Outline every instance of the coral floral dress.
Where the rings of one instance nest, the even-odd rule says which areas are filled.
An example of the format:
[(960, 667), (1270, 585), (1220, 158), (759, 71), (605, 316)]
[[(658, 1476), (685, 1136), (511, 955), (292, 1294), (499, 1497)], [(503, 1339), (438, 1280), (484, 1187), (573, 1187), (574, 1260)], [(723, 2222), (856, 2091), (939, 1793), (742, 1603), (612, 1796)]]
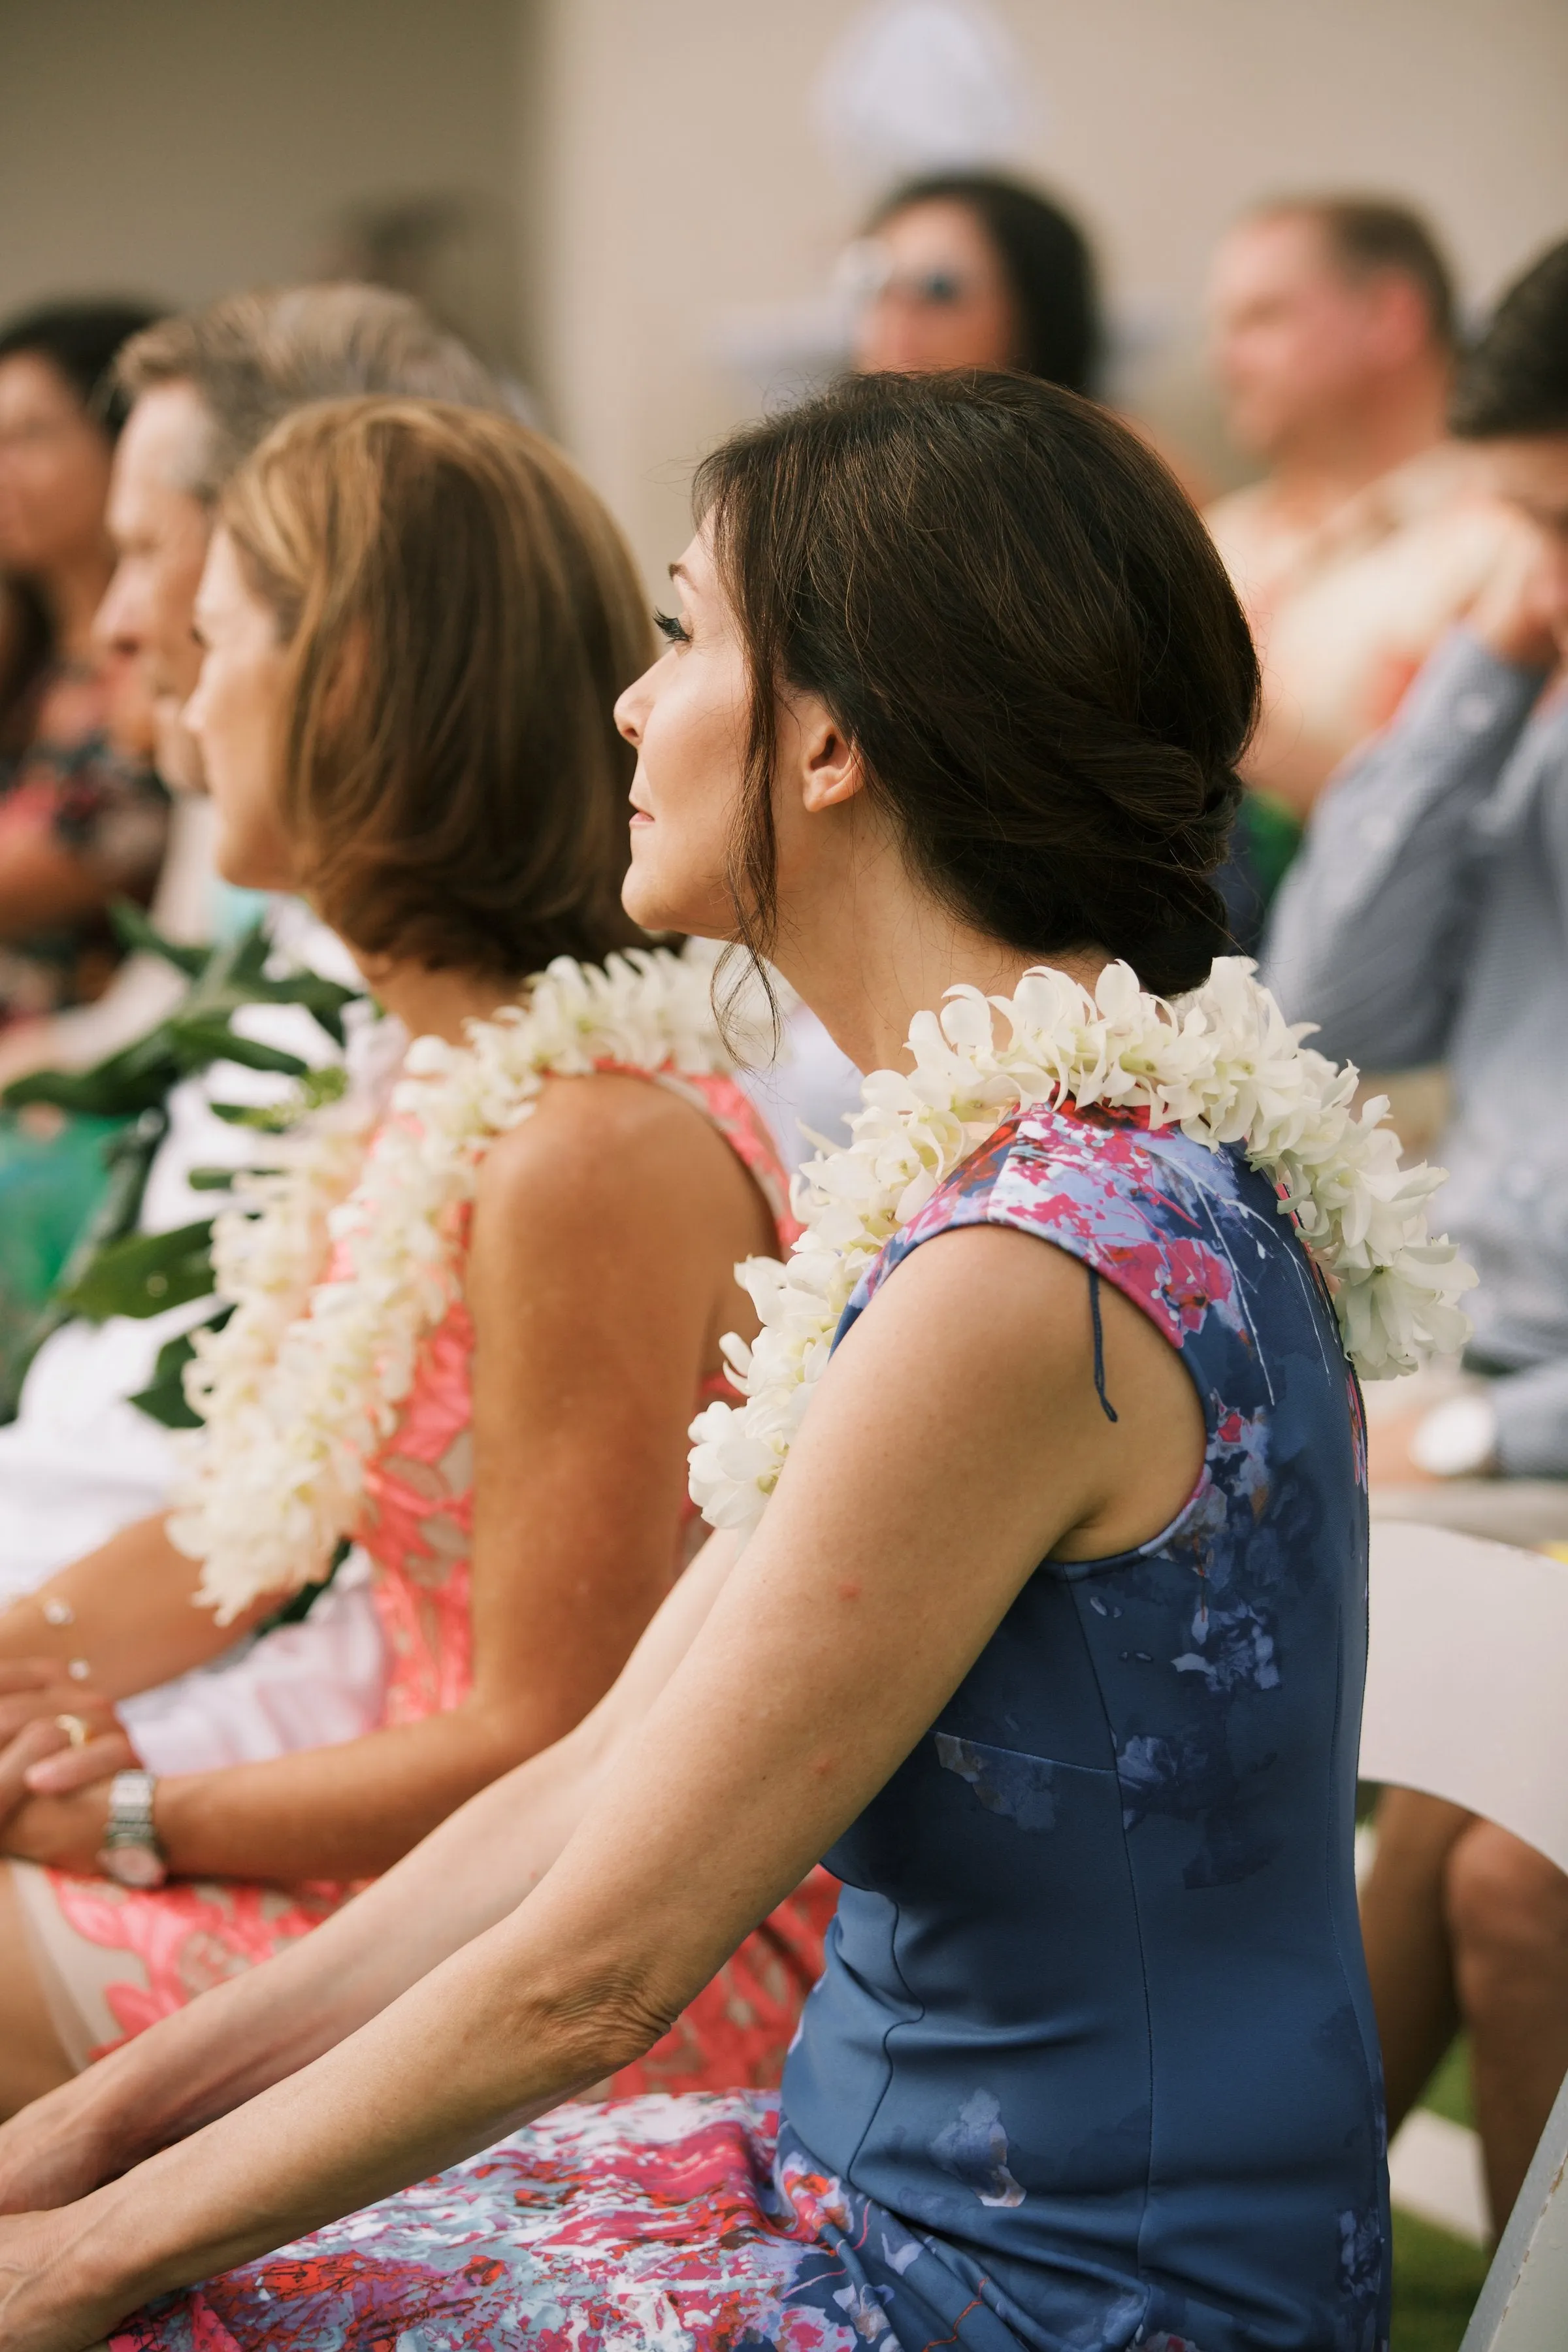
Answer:
[[(104, 1877), (12, 1864), (54, 2021), (73, 2063), (81, 2065), (181, 2007), (200, 1992), (267, 1959), (329, 1916), (354, 1888), (320, 1882), (290, 1887), (233, 1881), (176, 1880), (155, 1891), (131, 1891)], [(363, 1507), (353, 1538), (374, 1562), (375, 1600), (389, 1661), (382, 1724), (409, 1724), (460, 1705), (471, 1686), (470, 1551), (473, 1490), (471, 1418), (472, 1320), (460, 1296), (425, 1343), (400, 1423), (365, 1474)], [(755, 1931), (646, 2058), (614, 2079), (616, 2092), (776, 2084), (805, 1997), (817, 1976), (837, 1885), (819, 1870)], [(728, 1076), (658, 1076), (710, 1118), (759, 1183), (786, 1242), (791, 1234), (783, 1174), (771, 1142), (746, 1097)], [(468, 1221), (465, 1211), (454, 1246), (466, 1252)]]

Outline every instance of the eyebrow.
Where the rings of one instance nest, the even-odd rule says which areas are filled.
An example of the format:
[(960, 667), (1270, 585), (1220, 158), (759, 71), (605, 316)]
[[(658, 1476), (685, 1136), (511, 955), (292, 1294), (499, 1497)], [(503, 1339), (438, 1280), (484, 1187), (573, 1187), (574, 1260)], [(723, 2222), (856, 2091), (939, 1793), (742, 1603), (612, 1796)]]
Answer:
[(691, 583), (690, 575), (682, 562), (679, 560), (668, 564), (667, 572), (672, 581), (678, 580), (685, 582), (689, 587)]

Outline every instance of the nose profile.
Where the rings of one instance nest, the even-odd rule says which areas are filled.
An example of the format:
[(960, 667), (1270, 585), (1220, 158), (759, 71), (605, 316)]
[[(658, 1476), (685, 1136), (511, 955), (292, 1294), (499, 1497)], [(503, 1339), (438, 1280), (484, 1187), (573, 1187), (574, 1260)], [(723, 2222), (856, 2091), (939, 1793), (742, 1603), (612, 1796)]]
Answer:
[(142, 651), (143, 633), (139, 624), (134, 593), (127, 578), (127, 567), (122, 560), (116, 567), (92, 621), (92, 641), (101, 652), (135, 656)]

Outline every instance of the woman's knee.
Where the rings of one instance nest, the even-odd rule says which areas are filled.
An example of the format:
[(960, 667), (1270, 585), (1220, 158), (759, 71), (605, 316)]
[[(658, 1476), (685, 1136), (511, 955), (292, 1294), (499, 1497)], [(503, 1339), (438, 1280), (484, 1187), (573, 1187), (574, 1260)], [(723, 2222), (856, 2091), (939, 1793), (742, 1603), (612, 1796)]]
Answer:
[(1534, 1848), (1495, 1824), (1481, 1822), (1458, 1840), (1448, 1859), (1444, 1906), (1457, 1961), (1464, 1973), (1487, 1975), (1499, 1967), (1511, 1975), (1549, 1970), (1560, 1984), (1568, 1989), (1568, 1878)]

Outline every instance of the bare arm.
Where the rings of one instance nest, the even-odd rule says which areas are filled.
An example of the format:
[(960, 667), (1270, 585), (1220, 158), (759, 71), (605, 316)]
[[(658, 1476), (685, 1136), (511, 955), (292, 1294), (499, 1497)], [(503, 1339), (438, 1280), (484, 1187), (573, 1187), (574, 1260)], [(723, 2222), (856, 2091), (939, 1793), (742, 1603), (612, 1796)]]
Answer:
[(520, 1905), (561, 1853), (595, 1786), (689, 1645), (734, 1561), (738, 1539), (714, 1536), (658, 1611), (611, 1693), (574, 1731), (474, 1797), (404, 1860), (316, 1931), (266, 1965), (203, 1995), (0, 2127), (0, 2212), (38, 2210), (80, 2195), (306, 2064), (369, 2020), (427, 1972)]
[[(669, 1586), (676, 1569), (684, 1494), (685, 1429), (702, 1371), (717, 1359), (717, 1333), (742, 1303), (731, 1284), (733, 1261), (766, 1241), (761, 1200), (732, 1152), (692, 1107), (636, 1077), (596, 1077), (551, 1086), (535, 1116), (492, 1149), (482, 1172), (468, 1277), (474, 1327), (473, 1408), (475, 1521), (472, 1561), (473, 1685), (456, 1708), (334, 1747), (159, 1782), (155, 1822), (174, 1871), (268, 1880), (357, 1877), (383, 1871), (482, 1786), (569, 1731), (608, 1689)], [(107, 1801), (104, 1783), (67, 1796), (37, 1796), (5, 1831), (6, 1849), (30, 1859), (89, 1867), (101, 1842)]]
[[(94, 1689), (111, 1700), (161, 1683), (219, 1655), (241, 1637), (247, 1621), (220, 1628), (212, 1612), (194, 1605), (200, 1568), (171, 1542), (162, 1513), (123, 1528), (95, 1550), (50, 1578), (36, 1591), (21, 1595), (0, 1616), (0, 1662), (49, 1661), (64, 1673), (74, 1661), (85, 1662)], [(251, 1616), (258, 1621), (272, 1604), (264, 1601)]]
[(722, 1959), (868, 1801), (937, 1715), (1045, 1551), (1108, 1551), (1156, 1532), (1190, 1490), (1202, 1454), (1201, 1415), (1181, 1362), (1134, 1309), (1108, 1296), (1105, 1339), (1121, 1419), (1106, 1423), (1095, 1399), (1083, 1269), (1026, 1236), (980, 1230), (947, 1235), (912, 1254), (837, 1354), (769, 1511), (680, 1664), (601, 1778), (560, 1858), (526, 1900), (337, 2047), (237, 2111), (68, 2210), (5, 2224), (0, 2249), (15, 2282), (4, 2315), (18, 2345), (79, 2345), (144, 2296), (231, 2265), (467, 2154), (645, 2050)]

